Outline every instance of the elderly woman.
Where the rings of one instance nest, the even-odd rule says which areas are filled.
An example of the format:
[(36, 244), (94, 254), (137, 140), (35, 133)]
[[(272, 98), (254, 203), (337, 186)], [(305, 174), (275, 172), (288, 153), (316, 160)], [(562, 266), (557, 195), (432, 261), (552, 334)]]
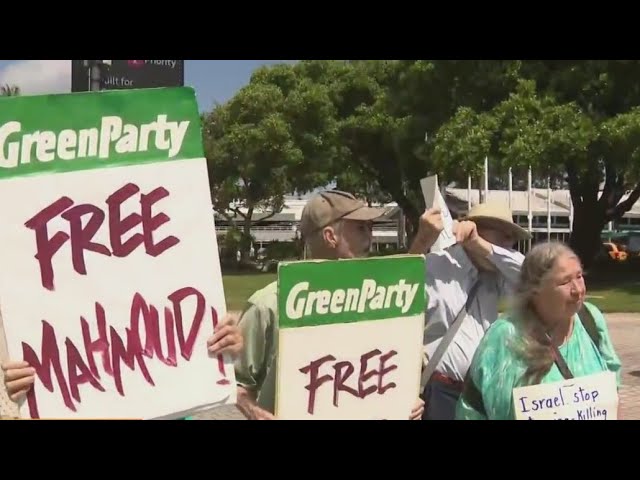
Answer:
[(513, 388), (562, 381), (566, 378), (580, 377), (607, 371), (615, 372), (619, 387), (621, 364), (612, 344), (604, 317), (594, 305), (584, 302), (586, 292), (581, 263), (575, 253), (562, 243), (549, 242), (536, 245), (528, 254), (522, 266), (515, 304), (512, 313), (500, 319), (489, 329), (476, 352), (466, 380), (463, 394), (457, 405), (456, 419), (515, 419), (513, 400)]

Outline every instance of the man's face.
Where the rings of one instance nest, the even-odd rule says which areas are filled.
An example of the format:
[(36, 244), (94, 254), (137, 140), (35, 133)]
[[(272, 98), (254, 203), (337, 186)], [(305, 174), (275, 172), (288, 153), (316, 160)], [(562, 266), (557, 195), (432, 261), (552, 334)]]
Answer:
[(357, 258), (366, 256), (370, 250), (372, 239), (372, 222), (349, 220), (343, 220), (341, 229), (337, 235), (336, 253), (338, 258), (346, 259), (351, 258)]
[(486, 225), (477, 225), (478, 235), (488, 242), (506, 249), (512, 249), (517, 242), (517, 239), (514, 235), (507, 231)]

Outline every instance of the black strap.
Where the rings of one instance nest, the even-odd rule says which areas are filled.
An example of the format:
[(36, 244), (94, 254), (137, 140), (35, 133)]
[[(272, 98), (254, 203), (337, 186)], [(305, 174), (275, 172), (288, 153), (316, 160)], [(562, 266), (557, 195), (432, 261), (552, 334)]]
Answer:
[(598, 332), (594, 317), (584, 303), (578, 313), (579, 318), (587, 332), (597, 348), (600, 350), (600, 336)]
[(565, 360), (559, 350), (550, 337), (548, 337), (552, 350), (554, 357), (555, 363), (563, 377), (568, 380), (574, 378), (574, 377)]
[[(600, 341), (595, 320), (587, 307), (583, 303), (578, 313), (578, 317), (593, 342), (598, 350)], [(574, 377), (565, 360), (556, 345), (549, 338), (556, 365), (565, 379), (572, 379)]]

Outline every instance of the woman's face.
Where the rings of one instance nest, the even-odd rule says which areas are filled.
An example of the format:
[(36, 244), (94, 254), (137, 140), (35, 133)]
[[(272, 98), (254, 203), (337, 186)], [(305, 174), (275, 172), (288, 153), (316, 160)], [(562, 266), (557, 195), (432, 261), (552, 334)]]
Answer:
[(571, 318), (580, 308), (585, 297), (586, 291), (581, 264), (578, 259), (570, 255), (564, 255), (558, 258), (552, 270), (534, 296), (533, 303), (538, 313), (545, 322), (553, 324)]

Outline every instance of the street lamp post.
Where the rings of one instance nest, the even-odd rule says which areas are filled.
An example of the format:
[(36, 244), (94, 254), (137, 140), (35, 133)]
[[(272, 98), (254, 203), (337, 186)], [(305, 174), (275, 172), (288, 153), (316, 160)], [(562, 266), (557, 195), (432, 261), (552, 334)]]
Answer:
[(84, 60), (84, 66), (88, 68), (89, 91), (98, 91), (102, 90), (102, 84), (103, 70), (111, 65), (112, 60)]

